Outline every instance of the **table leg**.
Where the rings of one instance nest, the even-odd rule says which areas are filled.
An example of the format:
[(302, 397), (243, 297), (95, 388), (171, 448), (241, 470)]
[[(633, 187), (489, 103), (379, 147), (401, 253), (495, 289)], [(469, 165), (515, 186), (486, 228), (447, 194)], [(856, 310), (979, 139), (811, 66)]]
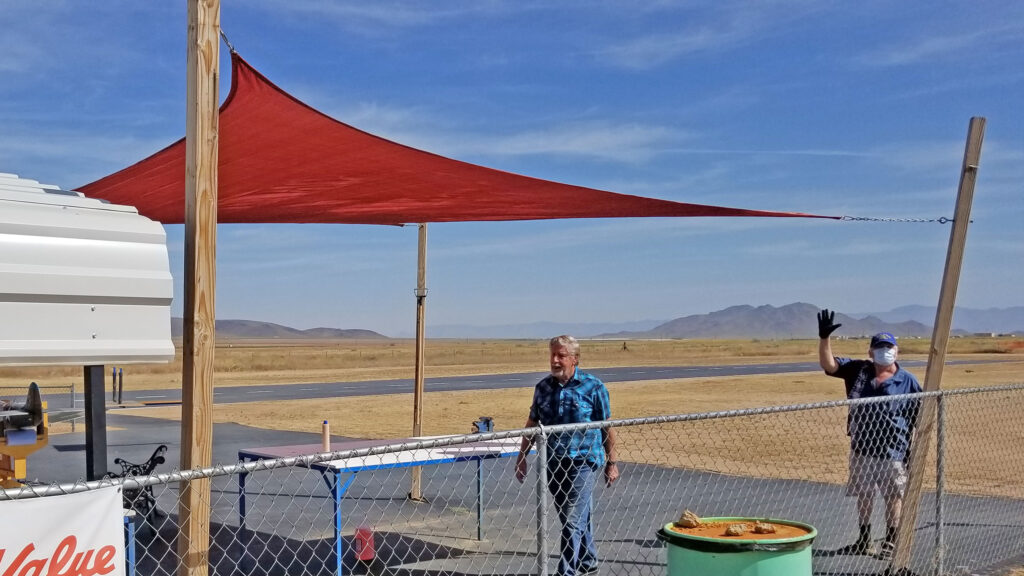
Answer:
[(344, 542), (343, 544), (342, 530), (343, 526), (341, 509), (343, 496), (354, 479), (357, 473), (353, 472), (342, 485), (341, 480), (341, 472), (335, 471), (330, 472), (324, 471), (322, 475), (330, 490), (333, 504), (334, 540), (335, 576), (343, 576)]
[(126, 576), (135, 576), (136, 558), (136, 542), (135, 533), (134, 516), (128, 516), (124, 516), (125, 536)]

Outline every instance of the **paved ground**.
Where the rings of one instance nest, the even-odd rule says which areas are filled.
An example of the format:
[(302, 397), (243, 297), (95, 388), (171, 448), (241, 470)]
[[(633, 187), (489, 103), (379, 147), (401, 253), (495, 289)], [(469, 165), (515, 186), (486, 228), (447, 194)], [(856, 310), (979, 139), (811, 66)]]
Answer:
[[(466, 464), (426, 467), (423, 479), (427, 503), (411, 503), (405, 496), (408, 489), (408, 470), (360, 473), (348, 492), (343, 510), (344, 533), (351, 534), (357, 524), (368, 523), (375, 527), (379, 560), (368, 566), (347, 557), (348, 572), (395, 573), (431, 576), (438, 574), (535, 574), (536, 526), (536, 491), (529, 478), (524, 486), (513, 481), (510, 460), (485, 463), (485, 542), (475, 541), (475, 466)], [(748, 478), (624, 463), (622, 482), (610, 488), (598, 487), (595, 523), (607, 575), (664, 575), (665, 550), (655, 536), (658, 526), (677, 517), (683, 507), (721, 514), (752, 514), (801, 520), (815, 526), (819, 533), (814, 545), (814, 574), (834, 576), (881, 573), (886, 563), (867, 557), (837, 556), (832, 552), (855, 537), (855, 510), (841, 486), (808, 482)], [(300, 468), (250, 474), (247, 490), (252, 543), (248, 548), (252, 561), (244, 573), (276, 575), (319, 569), (330, 561), (332, 526), (329, 491), (318, 473)], [(985, 567), (1023, 553), (1024, 503), (1007, 499), (952, 496), (945, 501), (947, 570), (955, 574), (986, 574)], [(114, 410), (110, 412), (109, 456), (143, 461), (160, 442), (169, 445), (167, 472), (179, 458), (178, 422), (120, 415)], [(213, 573), (233, 574), (242, 556), (238, 527), (237, 476), (213, 480)], [(157, 486), (159, 508), (170, 513), (152, 530), (140, 533), (140, 570), (146, 574), (173, 574), (172, 557), (177, 485)], [(54, 436), (49, 446), (30, 458), (30, 475), (46, 481), (76, 481), (84, 467), (83, 433)], [(319, 442), (316, 434), (272, 431), (231, 424), (214, 425), (214, 462), (235, 462), (238, 448)], [(930, 551), (935, 538), (933, 494), (922, 502), (914, 569), (921, 574), (931, 564)], [(553, 517), (547, 534), (558, 537)], [(876, 536), (881, 536), (882, 519), (876, 519)]]

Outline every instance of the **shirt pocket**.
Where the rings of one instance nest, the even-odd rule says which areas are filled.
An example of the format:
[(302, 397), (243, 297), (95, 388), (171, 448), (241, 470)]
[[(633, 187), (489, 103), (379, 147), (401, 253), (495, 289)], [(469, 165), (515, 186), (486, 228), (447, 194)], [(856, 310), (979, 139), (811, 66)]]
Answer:
[(586, 422), (591, 421), (593, 407), (592, 403), (585, 399), (575, 395), (572, 395), (562, 399), (561, 414), (572, 422)]

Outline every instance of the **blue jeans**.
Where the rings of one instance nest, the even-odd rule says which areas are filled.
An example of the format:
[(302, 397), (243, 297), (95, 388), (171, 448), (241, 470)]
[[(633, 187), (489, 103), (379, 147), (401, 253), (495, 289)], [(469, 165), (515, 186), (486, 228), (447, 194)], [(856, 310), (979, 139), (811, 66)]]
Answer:
[(555, 458), (548, 461), (548, 490), (553, 496), (555, 506), (562, 526), (561, 533), (560, 558), (557, 571), (557, 576), (573, 576), (598, 569), (597, 549), (593, 536), (591, 513), (592, 509), (592, 497), (597, 471), (585, 462)]

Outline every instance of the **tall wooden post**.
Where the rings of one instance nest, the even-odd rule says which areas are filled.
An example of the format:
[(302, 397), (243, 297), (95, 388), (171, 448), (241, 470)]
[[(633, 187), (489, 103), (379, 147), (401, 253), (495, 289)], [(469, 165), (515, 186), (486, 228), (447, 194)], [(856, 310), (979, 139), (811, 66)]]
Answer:
[[(970, 121), (947, 256), (933, 331), (924, 385), (924, 391), (936, 391), (940, 388), (962, 262), (986, 120), (980, 117), (973, 117)], [(936, 403), (935, 399), (929, 398), (922, 402), (916, 435), (917, 440), (912, 444), (909, 462), (909, 480), (904, 499), (902, 514), (892, 565), (894, 573), (906, 572), (912, 550), (916, 520), (930, 439), (934, 427)]]
[[(416, 311), (415, 378), (413, 416), (413, 437), (422, 436), (422, 421), (424, 386), (425, 299), (427, 294), (426, 279), (427, 223), (420, 223), (418, 227), (418, 265), (416, 297)], [(421, 478), (421, 467), (413, 467), (410, 472), (411, 484), (409, 498), (415, 501), (422, 501)]]
[[(217, 208), (219, 39), (220, 0), (188, 0), (185, 252), (181, 452), (181, 469), (210, 467), (212, 459), (212, 418), (215, 334), (216, 240)], [(182, 482), (180, 489), (178, 554), (180, 558), (179, 576), (205, 576), (209, 571), (210, 505), (210, 479)]]

